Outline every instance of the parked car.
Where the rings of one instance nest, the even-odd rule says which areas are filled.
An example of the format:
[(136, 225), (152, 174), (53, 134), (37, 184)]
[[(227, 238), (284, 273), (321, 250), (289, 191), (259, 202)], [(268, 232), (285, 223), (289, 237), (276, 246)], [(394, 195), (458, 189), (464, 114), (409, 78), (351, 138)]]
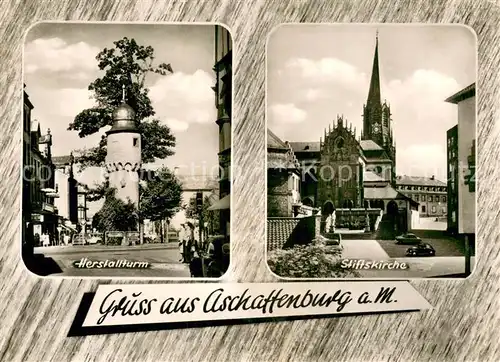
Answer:
[(400, 244), (417, 245), (421, 243), (422, 241), (419, 237), (412, 233), (407, 233), (396, 237), (396, 244)]
[(435, 250), (430, 244), (426, 243), (422, 243), (415, 246), (413, 246), (407, 249), (406, 255), (411, 257), (412, 256), (435, 256)]

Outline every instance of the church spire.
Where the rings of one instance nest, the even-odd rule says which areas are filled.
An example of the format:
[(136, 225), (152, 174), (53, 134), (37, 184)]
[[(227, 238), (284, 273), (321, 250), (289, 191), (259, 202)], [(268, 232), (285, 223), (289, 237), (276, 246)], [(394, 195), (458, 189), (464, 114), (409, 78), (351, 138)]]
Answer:
[(370, 86), (368, 95), (367, 104), (368, 107), (379, 106), (381, 105), (380, 82), (379, 70), (378, 49), (378, 31), (377, 29), (376, 38), (376, 42), (374, 56), (373, 60), (372, 73), (370, 82)]
[(385, 133), (382, 129), (383, 125), (382, 118), (382, 110), (380, 86), (379, 61), (378, 54), (378, 30), (376, 36), (375, 50), (373, 60), (372, 71), (367, 101), (363, 109), (363, 124), (362, 139), (372, 140), (376, 143), (381, 146), (384, 142), (383, 138)]

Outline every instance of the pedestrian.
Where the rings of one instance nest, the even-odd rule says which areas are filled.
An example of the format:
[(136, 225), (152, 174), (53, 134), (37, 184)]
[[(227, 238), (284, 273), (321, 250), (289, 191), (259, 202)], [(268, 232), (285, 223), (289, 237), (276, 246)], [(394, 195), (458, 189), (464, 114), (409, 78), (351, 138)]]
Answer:
[(43, 233), (41, 239), (43, 247), (47, 247), (50, 246), (50, 238), (48, 234), (47, 233)]
[(185, 263), (186, 261), (186, 245), (188, 237), (187, 229), (186, 228), (186, 224), (182, 223), (179, 233), (179, 249), (181, 256), (181, 261)]

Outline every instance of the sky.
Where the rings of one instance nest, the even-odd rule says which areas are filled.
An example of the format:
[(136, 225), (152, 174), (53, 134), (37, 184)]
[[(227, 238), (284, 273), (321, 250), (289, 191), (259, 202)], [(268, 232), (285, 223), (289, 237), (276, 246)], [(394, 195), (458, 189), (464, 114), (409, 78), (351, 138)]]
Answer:
[(476, 37), (470, 30), (464, 26), (406, 25), (285, 25), (278, 28), (270, 35), (267, 47), (267, 111), (268, 127), (285, 141), (318, 141), (329, 124), (333, 125), (337, 115), (341, 115), (356, 128), (357, 136), (361, 134), (363, 105), (367, 99), (377, 33), (379, 41), (379, 70), (381, 81), (381, 98), (390, 104), (392, 114), (397, 151), (396, 156), (397, 174), (403, 175), (435, 177), (446, 181), (446, 131), (457, 124), (457, 106), (446, 102), (446, 98), (476, 81)]
[[(214, 25), (98, 24), (76, 24), (40, 23), (30, 29), (25, 39), (24, 56), (24, 77), (25, 89), (34, 105), (32, 119), (39, 120), (43, 134), (50, 128), (53, 139), (52, 156), (68, 155), (72, 150), (94, 147), (106, 129), (100, 133), (81, 139), (75, 131), (67, 131), (68, 126), (79, 112), (92, 106), (93, 102), (87, 88), (90, 83), (102, 74), (97, 67), (96, 55), (104, 48), (113, 46), (113, 42), (124, 37), (134, 38), (140, 45), (150, 45), (154, 48), (155, 64), (170, 63), (175, 73), (165, 76), (150, 74), (146, 80), (153, 106), (156, 112), (155, 118), (168, 125), (176, 138), (175, 154), (150, 166), (154, 168), (163, 164), (171, 168), (178, 167), (179, 174), (218, 174), (218, 128), (216, 124), (215, 94), (211, 88), (215, 83), (215, 75), (212, 69), (215, 63), (214, 46)], [(99, 168), (91, 168), (80, 174), (80, 181), (92, 185), (103, 176)]]

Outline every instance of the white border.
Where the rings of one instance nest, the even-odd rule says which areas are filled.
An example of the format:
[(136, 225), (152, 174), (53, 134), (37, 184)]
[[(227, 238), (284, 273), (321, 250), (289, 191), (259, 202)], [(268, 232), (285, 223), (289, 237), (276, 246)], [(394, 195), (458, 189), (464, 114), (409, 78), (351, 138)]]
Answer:
[[(196, 282), (201, 281), (208, 282), (231, 281), (234, 248), (233, 231), (234, 214), (233, 201), (234, 197), (232, 194), (234, 191), (233, 181), (234, 145), (234, 116), (232, 111), (231, 124), (231, 140), (230, 163), (230, 237), (230, 262), (227, 270), (221, 277), (217, 278), (171, 277), (129, 277), (107, 276), (103, 277), (87, 276), (67, 276), (55, 274), (46, 276), (42, 276), (34, 273), (27, 268), (22, 256), (22, 229), (20, 229), (19, 256), (21, 263), (26, 271), (37, 278), (61, 280), (61, 279), (106, 280), (136, 280), (143, 281), (154, 280), (171, 281), (175, 282), (182, 281)], [(218, 22), (168, 22), (128, 21), (48, 21), (42, 20), (34, 23), (28, 27), (23, 36), (21, 64), (21, 92), (24, 92), (24, 57), (26, 38), (31, 29), (40, 24), (83, 24), (90, 25), (94, 24), (105, 25), (149, 25), (153, 26), (164, 25), (188, 26), (192, 25), (221, 26), (227, 30), (231, 39), (233, 65), (235, 57), (235, 43), (233, 34), (228, 25)], [(20, 151), (20, 181), (21, 195), (19, 203), (20, 212), (20, 219), (17, 225), (24, 227), (22, 219), (22, 204), (23, 160), (24, 154)], [(231, 98), (232, 102), (231, 107), (234, 111), (234, 67), (232, 67), (232, 91)], [(24, 113), (24, 96), (22, 96), (20, 104), (21, 106), (21, 121)], [(20, 149), (22, 150), (24, 137), (23, 132), (23, 128), (21, 125), (20, 129), (21, 137)], [(220, 151), (216, 151), (218, 156)], [(215, 39), (214, 44), (216, 43), (217, 39)]]
[[(478, 173), (477, 168), (478, 153), (477, 150), (479, 143), (477, 138), (478, 134), (477, 127), (479, 119), (478, 114), (478, 99), (477, 94), (479, 71), (479, 59), (478, 36), (474, 29), (469, 25), (458, 23), (378, 23), (374, 22), (358, 23), (303, 23), (292, 22), (288, 23), (283, 23), (274, 27), (267, 36), (266, 45), (265, 76), (266, 81), (265, 90), (265, 118), (264, 122), (265, 126), (264, 144), (265, 164), (265, 182), (266, 192), (265, 215), (265, 234), (266, 240), (264, 244), (264, 262), (269, 272), (278, 279), (290, 281), (357, 281), (375, 281), (398, 280), (443, 280), (464, 281), (472, 277), (477, 269), (477, 258), (480, 253), (478, 247), (480, 243), (477, 242), (477, 217), (478, 213), (477, 204), (477, 194), (478, 188), (477, 177)], [(268, 263), (267, 246), (267, 169), (267, 151), (268, 109), (268, 99), (267, 95), (268, 91), (268, 51), (269, 41), (274, 32), (282, 27), (291, 26), (319, 26), (319, 25), (327, 27), (331, 26), (352, 27), (360, 26), (373, 27), (432, 27), (465, 27), (472, 33), (475, 39), (476, 59), (476, 72), (475, 119), (476, 128), (475, 132), (476, 148), (476, 183), (475, 202), (476, 206), (475, 213), (475, 227), (476, 231), (475, 250), (475, 258), (473, 267), (470, 275), (465, 278), (416, 277), (410, 278), (396, 277), (362, 278), (364, 277), (354, 278), (350, 277), (342, 278), (302, 278), (282, 277), (274, 273), (270, 268)]]

